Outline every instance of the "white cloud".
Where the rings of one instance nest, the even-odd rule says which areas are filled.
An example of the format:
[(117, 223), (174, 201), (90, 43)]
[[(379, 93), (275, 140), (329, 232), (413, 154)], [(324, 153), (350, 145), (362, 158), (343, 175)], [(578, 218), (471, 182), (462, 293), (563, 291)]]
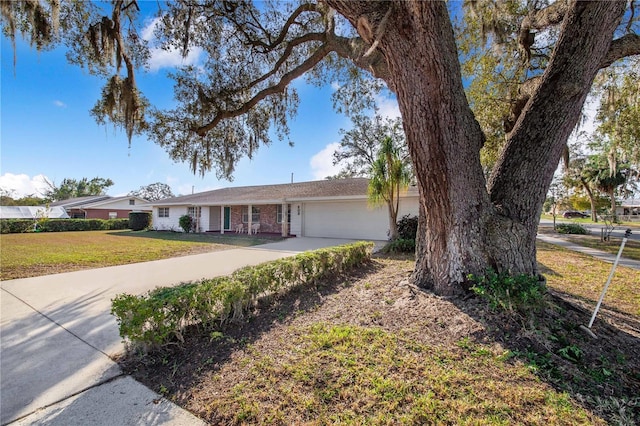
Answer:
[(319, 152), (314, 155), (310, 160), (310, 166), (314, 179), (321, 180), (329, 176), (335, 175), (339, 173), (341, 169), (340, 165), (333, 165), (333, 153), (340, 148), (340, 144), (338, 142), (334, 142), (327, 145)]
[(59, 100), (56, 100), (53, 102), (55, 106), (62, 108), (66, 108), (68, 106), (65, 103)]
[(177, 49), (165, 50), (158, 48), (154, 48), (150, 49), (149, 69), (152, 73), (162, 68), (171, 68), (181, 66), (197, 64), (203, 49), (192, 47), (186, 57), (184, 59)]
[(401, 116), (398, 104), (396, 98), (391, 98), (381, 95), (376, 95), (375, 102), (378, 108), (378, 112), (382, 117), (395, 119)]
[(331, 88), (335, 91), (339, 90), (341, 87), (341, 86), (337, 81), (333, 81), (332, 83), (331, 81)]
[(155, 72), (162, 68), (171, 68), (180, 66), (197, 64), (203, 51), (197, 47), (191, 47), (186, 57), (183, 57), (179, 50), (172, 48), (166, 50), (156, 46), (156, 42), (154, 34), (155, 29), (160, 22), (160, 18), (153, 18), (141, 31), (142, 38), (150, 43), (150, 56), (148, 65), (151, 72)]
[(18, 198), (31, 195), (41, 196), (48, 187), (45, 181), (49, 179), (44, 175), (41, 174), (31, 177), (26, 174), (18, 174), (6, 173), (0, 176), (0, 186), (3, 190), (11, 192), (13, 197)]

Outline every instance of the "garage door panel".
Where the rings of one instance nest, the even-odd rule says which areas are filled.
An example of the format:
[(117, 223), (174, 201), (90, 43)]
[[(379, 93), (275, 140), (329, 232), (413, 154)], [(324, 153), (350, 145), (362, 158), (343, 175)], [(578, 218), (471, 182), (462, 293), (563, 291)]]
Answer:
[(343, 202), (307, 203), (304, 208), (304, 235), (311, 237), (323, 237), (357, 239), (370, 239), (383, 240), (387, 239), (388, 223), (386, 207), (370, 208), (365, 200), (361, 202)]

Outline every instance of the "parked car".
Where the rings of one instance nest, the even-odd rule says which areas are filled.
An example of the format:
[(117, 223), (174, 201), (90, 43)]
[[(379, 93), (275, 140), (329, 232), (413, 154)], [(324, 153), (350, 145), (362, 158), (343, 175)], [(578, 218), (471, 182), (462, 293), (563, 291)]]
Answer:
[(575, 211), (567, 211), (563, 213), (563, 217), (566, 218), (585, 218), (589, 216), (581, 212)]

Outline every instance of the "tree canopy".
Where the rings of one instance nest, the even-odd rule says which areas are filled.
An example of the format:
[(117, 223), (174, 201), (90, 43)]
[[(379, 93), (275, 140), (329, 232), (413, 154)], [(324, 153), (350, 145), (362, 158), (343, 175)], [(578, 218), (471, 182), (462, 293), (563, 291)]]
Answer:
[(45, 182), (48, 188), (43, 195), (46, 201), (59, 201), (79, 197), (99, 195), (106, 195), (106, 189), (114, 185), (112, 179), (96, 177), (89, 180), (87, 177), (80, 179), (66, 178), (58, 185), (47, 180)]
[(167, 198), (174, 197), (173, 193), (170, 186), (161, 182), (157, 182), (144, 186), (142, 186), (137, 190), (129, 192), (128, 196), (129, 195), (136, 196), (140, 197), (149, 201), (155, 201)]
[(385, 118), (376, 113), (373, 117), (363, 114), (357, 114), (351, 117), (353, 127), (349, 130), (341, 129), (342, 136), (339, 149), (333, 153), (333, 165), (342, 165), (341, 177), (370, 177), (379, 152), (383, 146), (382, 141), (389, 137), (393, 146), (401, 160), (410, 168), (410, 157), (408, 152), (400, 118)]
[[(413, 279), (419, 285), (447, 294), (460, 292), (469, 274), (481, 274), (490, 267), (500, 272), (536, 274), (535, 237), (543, 202), (568, 138), (580, 119), (582, 107), (600, 70), (640, 52), (638, 25), (639, 7), (636, 1), (616, 0), (604, 2), (558, 0), (554, 2), (517, 0), (456, 2), (405, 0), (382, 2), (344, 0), (292, 1), (176, 1), (165, 4), (156, 33), (164, 48), (180, 49), (184, 55), (196, 47), (206, 54), (202, 64), (183, 67), (173, 74), (176, 106), (169, 110), (154, 109), (137, 90), (135, 74), (149, 57), (148, 47), (136, 31), (137, 1), (113, 0), (111, 13), (103, 14), (95, 4), (86, 2), (32, 0), (23, 2), (2, 2), (3, 31), (11, 37), (20, 32), (41, 50), (61, 40), (69, 47), (69, 60), (106, 79), (105, 90), (92, 112), (99, 121), (109, 121), (124, 128), (129, 136), (144, 131), (176, 160), (188, 162), (195, 172), (215, 171), (218, 176), (230, 176), (238, 159), (271, 142), (272, 135), (288, 140), (288, 120), (296, 111), (300, 99), (293, 81), (303, 76), (315, 84), (337, 83), (335, 99), (342, 111), (353, 112), (368, 104), (374, 92), (384, 86), (396, 95), (403, 120), (403, 127), (421, 198), (416, 267)], [(484, 91), (495, 94), (495, 101), (486, 102), (474, 95)], [(491, 161), (491, 170), (483, 169), (481, 155)], [(461, 31), (456, 43), (452, 15)], [(469, 82), (468, 100), (462, 77)]]

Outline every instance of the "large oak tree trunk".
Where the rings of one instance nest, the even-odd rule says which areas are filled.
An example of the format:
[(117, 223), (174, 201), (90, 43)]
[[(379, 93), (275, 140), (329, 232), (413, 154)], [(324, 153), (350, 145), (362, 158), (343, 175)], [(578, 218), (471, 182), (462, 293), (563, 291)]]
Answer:
[(479, 151), (484, 141), (484, 136), (468, 104), (464, 93), (453, 31), (445, 3), (432, 1), (362, 2), (326, 0), (354, 24), (363, 38), (370, 43), (377, 43), (388, 63), (390, 78), (389, 85), (397, 96), (420, 193), (420, 212), (414, 280), (417, 284), (445, 295), (454, 294), (462, 290), (469, 274), (483, 274), (489, 267), (499, 272), (537, 274), (535, 242), (538, 222), (545, 196), (569, 134), (577, 122), (584, 101), (624, 9), (624, 2), (589, 2), (573, 5), (563, 24), (563, 31), (554, 56), (537, 91), (525, 107), (511, 134), (504, 152), (487, 186), (480, 163)]

